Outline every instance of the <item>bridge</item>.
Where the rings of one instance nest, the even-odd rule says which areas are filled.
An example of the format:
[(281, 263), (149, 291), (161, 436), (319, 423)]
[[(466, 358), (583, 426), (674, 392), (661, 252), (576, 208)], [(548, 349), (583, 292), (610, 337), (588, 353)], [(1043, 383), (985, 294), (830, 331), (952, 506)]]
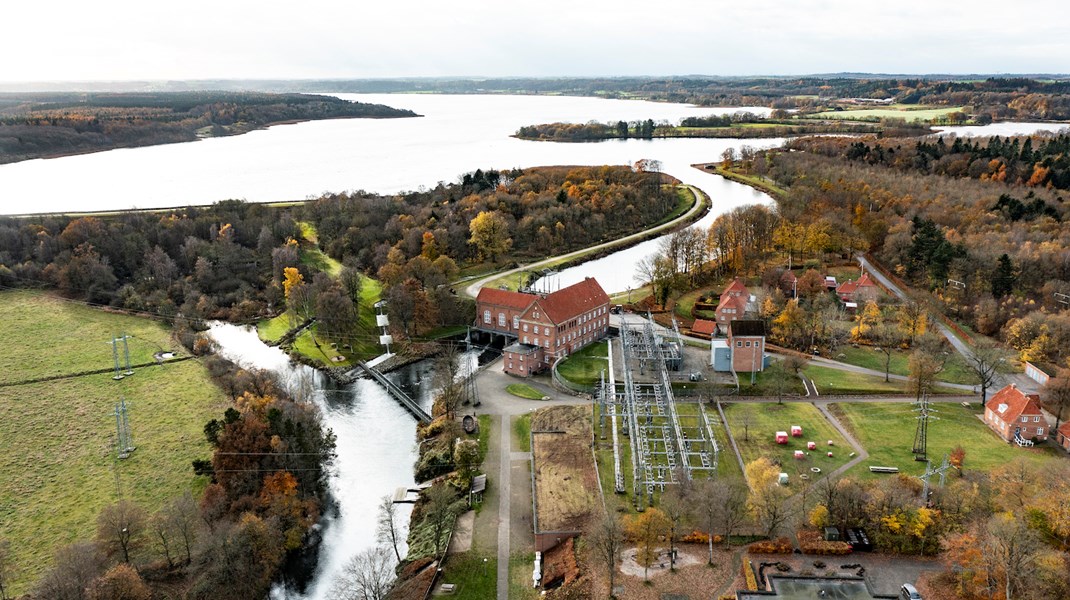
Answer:
[(387, 378), (379, 371), (362, 360), (358, 360), (358, 365), (372, 378), (385, 388), (405, 408), (422, 424), (427, 424), (433, 419), (427, 412), (422, 409), (416, 401), (409, 397), (407, 393), (394, 383)]

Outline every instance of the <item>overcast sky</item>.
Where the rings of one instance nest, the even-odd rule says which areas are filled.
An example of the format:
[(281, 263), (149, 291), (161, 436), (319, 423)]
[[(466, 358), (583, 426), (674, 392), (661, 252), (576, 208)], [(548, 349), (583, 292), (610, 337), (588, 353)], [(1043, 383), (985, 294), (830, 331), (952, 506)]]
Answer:
[(0, 81), (234, 78), (347, 78), (437, 76), (526, 76), (806, 74), (849, 71), (893, 73), (1070, 73), (1070, 3), (1063, 0), (975, 0), (967, 3), (944, 0), (795, 0), (723, 2), (719, 0), (464, 0), (452, 2), (429, 0), (182, 0), (167, 2), (148, 0), (58, 0), (49, 3), (7, 2), (0, 14)]

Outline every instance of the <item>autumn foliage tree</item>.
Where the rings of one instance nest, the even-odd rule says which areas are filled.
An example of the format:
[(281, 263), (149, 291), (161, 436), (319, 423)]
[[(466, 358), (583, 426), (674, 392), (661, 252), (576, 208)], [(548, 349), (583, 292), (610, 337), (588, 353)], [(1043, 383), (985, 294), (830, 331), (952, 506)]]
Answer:
[(663, 512), (656, 508), (648, 508), (648, 509), (629, 518), (625, 523), (625, 530), (629, 539), (637, 543), (638, 548), (637, 557), (637, 562), (644, 567), (644, 580), (648, 580), (649, 567), (656, 562), (662, 538), (669, 533), (671, 524), (669, 519)]

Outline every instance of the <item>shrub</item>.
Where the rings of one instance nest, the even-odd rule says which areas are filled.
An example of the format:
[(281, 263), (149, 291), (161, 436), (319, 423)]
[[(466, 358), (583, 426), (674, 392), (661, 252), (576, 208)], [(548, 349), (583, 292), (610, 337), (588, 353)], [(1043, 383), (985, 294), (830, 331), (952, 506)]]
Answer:
[(784, 536), (775, 540), (764, 540), (753, 543), (747, 549), (749, 553), (756, 554), (789, 554), (793, 552), (793, 546), (790, 540)]
[(745, 561), (742, 566), (746, 583), (746, 589), (751, 591), (758, 590), (758, 586), (751, 561)]
[(853, 549), (848, 543), (840, 541), (826, 541), (822, 539), (820, 532), (810, 529), (806, 529), (797, 531), (797, 537), (801, 551), (806, 554), (825, 555), (843, 555), (851, 553)]
[[(696, 530), (691, 532), (680, 538), (680, 542), (685, 543), (695, 543), (708, 544), (710, 541), (710, 537), (708, 533)], [(721, 535), (713, 535), (713, 541), (715, 544), (724, 541)]]

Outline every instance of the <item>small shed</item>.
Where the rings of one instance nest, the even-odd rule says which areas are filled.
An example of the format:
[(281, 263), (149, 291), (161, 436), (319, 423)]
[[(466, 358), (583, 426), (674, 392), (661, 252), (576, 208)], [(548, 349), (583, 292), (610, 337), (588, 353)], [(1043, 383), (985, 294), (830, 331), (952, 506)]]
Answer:
[(792, 437), (802, 437), (803, 433), (802, 426), (794, 425), (790, 427)]
[(800, 450), (795, 450), (794, 453), (794, 458), (798, 460), (802, 460), (805, 459), (805, 455), (804, 451)]
[(841, 539), (840, 532), (838, 528), (829, 526), (824, 528), (824, 537), (825, 541), (840, 541)]
[(720, 339), (716, 339), (711, 341), (711, 364), (715, 372), (731, 372), (731, 350), (726, 340)]
[(788, 436), (787, 432), (782, 431), (778, 431), (776, 434), (776, 444), (788, 444)]
[(810, 441), (808, 442), (807, 443), (807, 449), (810, 450), (816, 450), (816, 442)]

